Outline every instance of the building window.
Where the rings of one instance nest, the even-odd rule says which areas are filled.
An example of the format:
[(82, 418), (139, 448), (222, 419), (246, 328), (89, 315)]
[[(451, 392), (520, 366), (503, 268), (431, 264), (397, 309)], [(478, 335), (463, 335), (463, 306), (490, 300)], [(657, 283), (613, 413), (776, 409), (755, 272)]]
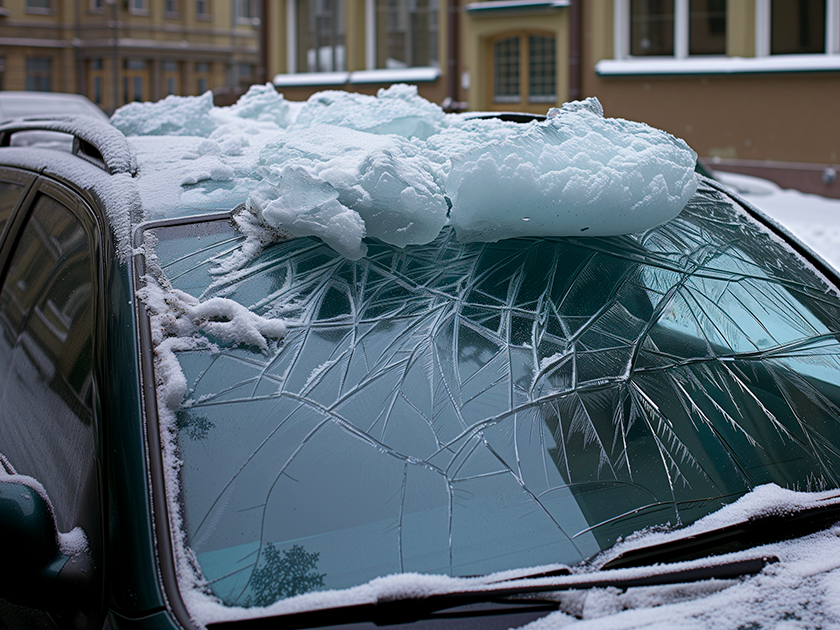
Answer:
[(674, 9), (673, 2), (668, 0), (630, 0), (630, 54), (634, 56), (653, 55), (658, 56), (674, 54)]
[(370, 26), (376, 34), (376, 67), (389, 69), (411, 67), (438, 66), (439, 0), (375, 0), (375, 26)]
[(827, 3), (823, 0), (801, 0), (797, 1), (787, 0), (782, 1), (772, 0), (770, 8), (770, 54), (817, 54), (826, 52), (826, 19)]
[(493, 73), (493, 103), (499, 104), (521, 103), (525, 100), (529, 103), (554, 103), (556, 99), (556, 41), (554, 36), (546, 34), (521, 33), (496, 40), (492, 45)]
[(246, 89), (254, 83), (255, 77), (255, 66), (252, 64), (240, 63), (236, 65), (237, 77), (237, 84), (241, 87)]
[(164, 0), (164, 12), (167, 17), (173, 17), (179, 15), (179, 4), (178, 0)]
[(511, 37), (497, 41), (493, 45), (493, 75), (494, 79), (493, 102), (498, 103), (520, 103), (520, 86), (519, 37)]
[(51, 91), (52, 60), (43, 58), (28, 58), (25, 63), (25, 89), (28, 91), (42, 91), (47, 92)]
[(104, 0), (91, 0), (89, 5), (90, 11), (95, 13), (99, 13), (103, 12), (104, 8)]
[(197, 84), (197, 88), (198, 94), (203, 94), (212, 88), (210, 81), (211, 76), (210, 71), (210, 64), (205, 62), (200, 62), (195, 64), (195, 69)]
[(100, 106), (103, 102), (104, 66), (102, 59), (94, 59), (89, 62), (89, 96), (92, 101)]
[(531, 103), (552, 103), (556, 101), (556, 61), (555, 38), (536, 35), (529, 35), (529, 89), (528, 98)]
[(209, 19), (210, 15), (210, 0), (196, 0), (196, 15), (197, 19)]
[(631, 0), (629, 8), (629, 54), (634, 57), (653, 56), (726, 55), (726, 0)]
[(129, 59), (124, 61), (123, 90), (123, 102), (144, 101), (144, 94), (147, 94), (146, 83), (148, 79), (147, 65), (144, 60)]
[(179, 63), (174, 61), (166, 61), (162, 63), (164, 91), (165, 95), (178, 94), (179, 90), (178, 87), (180, 83), (180, 72)]
[(30, 13), (50, 13), (52, 9), (52, 0), (26, 0), (26, 11)]
[(257, 4), (257, 0), (234, 0), (234, 8), (236, 20), (249, 21), (259, 17)]
[(756, 56), (782, 55), (840, 54), (840, 0), (756, 0)]
[[(727, 0), (614, 0), (615, 26), (614, 48), (616, 60), (632, 57), (675, 57), (679, 59), (694, 56), (727, 55)], [(755, 0), (755, 56), (819, 54), (840, 54), (840, 0)]]
[(345, 55), (344, 0), (296, 0), (295, 7), (297, 62), (296, 72), (334, 72), (346, 70)]
[(133, 14), (145, 15), (149, 13), (149, 0), (128, 0), (129, 12)]

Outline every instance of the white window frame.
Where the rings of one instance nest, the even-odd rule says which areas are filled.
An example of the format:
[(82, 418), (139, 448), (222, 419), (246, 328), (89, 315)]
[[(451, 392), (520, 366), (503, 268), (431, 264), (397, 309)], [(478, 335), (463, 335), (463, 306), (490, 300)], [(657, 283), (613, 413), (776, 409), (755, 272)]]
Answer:
[[(368, 71), (386, 70), (376, 68), (376, 21), (377, 17), (376, 4), (376, 0), (365, 0), (365, 32), (366, 36), (365, 47), (365, 55), (366, 67)], [(438, 68), (440, 61), (437, 66), (414, 66), (411, 68)], [(440, 12), (440, 1), (437, 8)], [(438, 34), (440, 36), (441, 31), (439, 27)], [(396, 71), (388, 70), (392, 74)], [(438, 57), (441, 53), (438, 49)], [(440, 47), (440, 40), (437, 45)]]
[(728, 74), (807, 71), (840, 71), (840, 0), (827, 0), (826, 29), (826, 49), (824, 53), (808, 54), (770, 55), (770, 0), (754, 0), (756, 4), (755, 40), (756, 44), (755, 58), (728, 57), (724, 55), (702, 56), (688, 56), (688, 0), (675, 0), (674, 55), (663, 56), (637, 57), (630, 56), (630, 0), (614, 0), (613, 58), (596, 62), (596, 73), (601, 76), (665, 75), (686, 74)]
[(36, 6), (30, 5), (30, 1), (26, 0), (25, 5), (25, 12), (29, 14), (36, 14), (49, 15), (53, 13), (54, 9), (54, 4), (53, 0), (48, 0), (45, 2), (46, 6)]
[[(755, 57), (770, 57), (771, 21), (771, 0), (755, 0)], [(840, 0), (826, 0), (826, 15), (825, 52), (806, 56), (823, 55), (833, 55), (840, 54), (840, 12)]]
[(296, 2), (290, 0), (286, 1), (286, 57), (287, 61), (286, 74), (275, 75), (273, 82), (276, 87), (325, 86), (405, 82), (428, 82), (437, 80), (443, 73), (438, 66), (397, 69), (376, 69), (375, 64), (376, 57), (375, 26), (375, 0), (365, 0), (365, 27), (366, 31), (365, 52), (365, 70), (351, 72), (347, 71), (306, 73), (297, 72), (297, 21)]
[[(136, 15), (150, 15), (149, 0), (128, 0), (128, 10), (129, 14)], [(138, 3), (142, 6), (137, 6)]]
[[(618, 60), (629, 59), (640, 59), (630, 55), (630, 0), (614, 0), (614, 30), (613, 34), (614, 58)], [(689, 59), (689, 0), (674, 0), (674, 54), (656, 57), (660, 59)], [(707, 57), (721, 57), (725, 55), (708, 55)], [(646, 55), (645, 59), (653, 58)]]
[[(210, 0), (196, 0), (195, 5), (195, 14), (197, 20), (207, 20), (211, 19), (211, 13)], [(200, 6), (203, 6), (205, 10), (204, 12), (199, 12)]]

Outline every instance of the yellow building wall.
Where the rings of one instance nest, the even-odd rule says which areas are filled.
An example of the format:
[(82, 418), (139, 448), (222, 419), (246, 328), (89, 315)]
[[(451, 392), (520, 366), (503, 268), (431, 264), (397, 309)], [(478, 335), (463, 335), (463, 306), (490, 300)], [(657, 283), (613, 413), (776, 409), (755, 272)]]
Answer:
[[(483, 16), (467, 14), (463, 16), (462, 71), (469, 71), (469, 86), (467, 96), (470, 110), (511, 110), (545, 114), (550, 107), (559, 105), (568, 100), (568, 51), (569, 47), (568, 32), (568, 9), (562, 8), (544, 12), (513, 15), (505, 13)], [(555, 36), (556, 54), (556, 103), (528, 103), (525, 97), (520, 103), (493, 104), (492, 63), (492, 51), (491, 44), (494, 39), (508, 33), (549, 33)]]

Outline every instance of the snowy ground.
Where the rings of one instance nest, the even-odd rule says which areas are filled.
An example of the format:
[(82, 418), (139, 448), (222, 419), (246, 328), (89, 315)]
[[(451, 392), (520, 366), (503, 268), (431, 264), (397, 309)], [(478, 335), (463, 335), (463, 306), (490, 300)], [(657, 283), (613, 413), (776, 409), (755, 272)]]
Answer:
[(768, 180), (742, 175), (720, 172), (715, 172), (716, 178), (758, 208), (762, 210), (786, 227), (836, 269), (840, 269), (840, 200), (826, 198), (789, 189), (783, 189)]

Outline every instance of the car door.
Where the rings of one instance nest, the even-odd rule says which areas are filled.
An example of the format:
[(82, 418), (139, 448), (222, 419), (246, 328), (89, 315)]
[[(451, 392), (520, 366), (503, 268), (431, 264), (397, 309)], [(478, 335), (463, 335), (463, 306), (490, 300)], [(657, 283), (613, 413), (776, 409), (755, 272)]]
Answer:
[(42, 628), (71, 626), (80, 630), (101, 626), (101, 546), (102, 526), (98, 388), (98, 335), (101, 324), (100, 230), (91, 209), (72, 190), (44, 178), (35, 182), (23, 203), (10, 199), (17, 190), (5, 171), (0, 171), (0, 221), (4, 221), (0, 294), (0, 449), (7, 471), (33, 477), (43, 485), (52, 504), (59, 533), (83, 531), (93, 563), (91, 584), (70, 604), (56, 605), (56, 597), (42, 602), (34, 592), (25, 607), (0, 600), (0, 628)]

